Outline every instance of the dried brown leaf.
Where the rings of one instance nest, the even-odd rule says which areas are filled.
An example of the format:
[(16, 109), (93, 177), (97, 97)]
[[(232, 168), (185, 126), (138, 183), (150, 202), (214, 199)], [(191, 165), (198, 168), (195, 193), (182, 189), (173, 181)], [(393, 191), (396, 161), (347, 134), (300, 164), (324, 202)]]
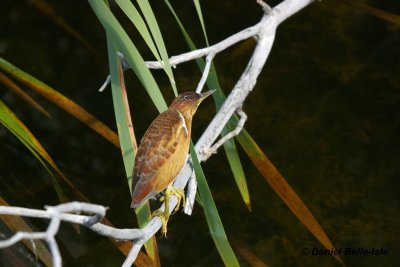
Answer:
[(35, 109), (43, 114), (48, 117), (51, 117), (49, 113), (36, 101), (29, 95), (24, 91), (15, 83), (3, 73), (1, 71), (0, 74), (0, 82), (4, 84), (6, 86), (18, 96), (30, 105)]
[[(306, 228), (314, 235), (325, 248), (329, 250), (335, 247), (319, 223), (305, 204), (272, 163), (269, 159), (259, 147), (257, 144), (246, 131), (243, 131), (236, 137), (255, 166), (272, 188)], [(343, 266), (345, 266), (339, 255), (333, 255)]]

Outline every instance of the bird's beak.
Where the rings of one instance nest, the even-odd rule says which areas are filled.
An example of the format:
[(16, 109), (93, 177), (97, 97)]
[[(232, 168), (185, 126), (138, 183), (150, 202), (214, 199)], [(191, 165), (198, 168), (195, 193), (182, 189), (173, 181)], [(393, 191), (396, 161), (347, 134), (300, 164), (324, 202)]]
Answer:
[(210, 90), (206, 92), (200, 94), (201, 96), (199, 100), (200, 100), (200, 102), (202, 101), (216, 91), (215, 88), (214, 90)]

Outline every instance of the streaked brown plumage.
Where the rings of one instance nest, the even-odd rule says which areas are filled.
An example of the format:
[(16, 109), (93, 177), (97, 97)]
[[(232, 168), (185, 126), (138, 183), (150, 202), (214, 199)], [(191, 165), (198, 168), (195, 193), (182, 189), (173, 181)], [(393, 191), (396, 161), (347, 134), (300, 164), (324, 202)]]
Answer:
[[(144, 135), (139, 146), (137, 151), (133, 173), (133, 190), (131, 207), (136, 207), (154, 196), (170, 186), (183, 167), (186, 160), (189, 148), (192, 120), (193, 116), (202, 100), (203, 100), (213, 92), (212, 90), (202, 94), (198, 94), (194, 92), (187, 92), (180, 95), (175, 99), (167, 110), (159, 115), (152, 123)], [(179, 199), (184, 193), (172, 189), (166, 192), (176, 195)], [(168, 220), (167, 208), (164, 214), (165, 226)], [(169, 193), (165, 197), (166, 205), (168, 199)]]

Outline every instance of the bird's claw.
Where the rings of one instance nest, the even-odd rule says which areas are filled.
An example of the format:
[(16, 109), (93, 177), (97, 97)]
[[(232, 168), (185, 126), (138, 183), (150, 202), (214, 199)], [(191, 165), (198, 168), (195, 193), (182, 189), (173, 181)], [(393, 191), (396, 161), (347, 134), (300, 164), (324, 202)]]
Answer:
[(185, 198), (185, 194), (183, 190), (178, 188), (171, 188), (170, 193), (171, 195), (175, 195), (177, 197), (177, 201), (178, 201), (176, 206), (172, 214), (178, 211), (182, 201), (182, 207), (184, 207), (186, 202)]
[(169, 218), (169, 214), (166, 212), (159, 209), (155, 211), (154, 211), (151, 216), (151, 220), (154, 217), (159, 217), (162, 223), (161, 231), (162, 235), (162, 236), (167, 237), (167, 225)]
[(167, 231), (167, 225), (169, 218), (170, 214), (169, 213), (169, 199), (171, 195), (173, 195), (177, 197), (177, 204), (172, 213), (172, 214), (178, 211), (180, 206), (181, 202), (183, 207), (185, 206), (185, 194), (183, 190), (181, 189), (170, 186), (167, 189), (164, 196), (159, 200), (164, 201), (165, 205), (164, 211), (163, 211), (159, 209), (153, 212), (151, 218), (155, 217), (156, 216), (160, 217), (162, 223), (162, 227), (161, 229), (162, 235), (166, 237)]

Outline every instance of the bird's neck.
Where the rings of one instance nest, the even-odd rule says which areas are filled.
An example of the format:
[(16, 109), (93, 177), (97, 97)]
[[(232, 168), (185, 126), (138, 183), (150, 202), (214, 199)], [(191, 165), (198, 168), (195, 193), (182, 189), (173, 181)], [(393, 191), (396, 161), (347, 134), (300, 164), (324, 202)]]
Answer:
[(193, 116), (191, 115), (186, 111), (185, 111), (178, 109), (174, 109), (180, 114), (181, 114), (185, 121), (186, 126), (188, 131), (189, 137), (191, 133), (192, 119)]
[(192, 119), (185, 119), (187, 129), (189, 138), (191, 135), (191, 128), (192, 124), (191, 126), (192, 122)]

